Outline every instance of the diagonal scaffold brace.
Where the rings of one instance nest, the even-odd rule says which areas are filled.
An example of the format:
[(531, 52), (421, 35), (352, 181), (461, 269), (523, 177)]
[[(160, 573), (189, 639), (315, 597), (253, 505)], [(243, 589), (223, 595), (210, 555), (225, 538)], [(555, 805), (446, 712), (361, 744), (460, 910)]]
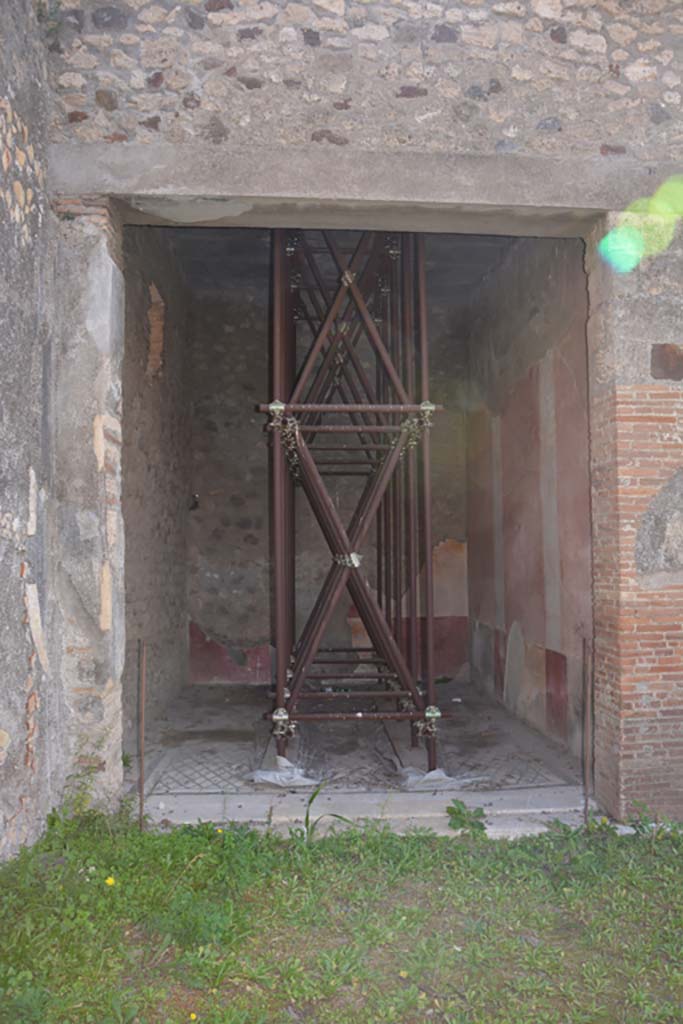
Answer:
[[(430, 401), (424, 241), (412, 234), (274, 230), (273, 235), (273, 282), (270, 402), (256, 407), (266, 415), (270, 438), (272, 574), (272, 625), (275, 666), (274, 706), (268, 714), (279, 754), (284, 755), (299, 722), (359, 720), (409, 722), (412, 745), (424, 741), (429, 771), (437, 766), (437, 721), (448, 714), (438, 708), (434, 675), (434, 620), (432, 566), (430, 427), (439, 408)], [(307, 499), (330, 553), (329, 569), (302, 629), (296, 628), (296, 493)], [(363, 626), (365, 641), (348, 647), (323, 647), (333, 619), (343, 600), (351, 601)], [(355, 510), (346, 524), (335, 499), (341, 482), (355, 498)]]

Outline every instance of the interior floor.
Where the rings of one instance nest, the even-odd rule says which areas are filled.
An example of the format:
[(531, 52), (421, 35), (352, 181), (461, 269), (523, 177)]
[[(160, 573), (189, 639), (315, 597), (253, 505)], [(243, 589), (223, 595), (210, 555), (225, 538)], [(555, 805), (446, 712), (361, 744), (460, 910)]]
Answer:
[[(253, 781), (254, 771), (275, 769), (275, 753), (269, 725), (262, 716), (269, 704), (266, 688), (251, 686), (206, 686), (186, 689), (171, 703), (146, 745), (146, 792), (149, 797), (210, 794), (237, 795), (272, 789), (274, 784)], [(450, 779), (439, 787), (484, 791), (579, 785), (580, 767), (571, 755), (465, 684), (450, 683), (440, 686), (441, 707), (454, 710), (454, 717), (439, 723), (439, 766)], [(305, 723), (288, 749), (289, 759), (312, 781), (324, 781), (326, 790), (345, 792), (369, 792), (418, 789), (425, 785), (415, 773), (406, 778), (403, 769), (410, 768), (423, 772), (427, 764), (424, 747), (411, 748), (406, 723), (361, 721)]]

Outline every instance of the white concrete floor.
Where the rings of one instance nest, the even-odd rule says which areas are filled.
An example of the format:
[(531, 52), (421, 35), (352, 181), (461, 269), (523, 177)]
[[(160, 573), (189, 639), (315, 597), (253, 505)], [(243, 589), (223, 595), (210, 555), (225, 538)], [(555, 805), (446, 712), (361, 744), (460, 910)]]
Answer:
[[(410, 748), (408, 727), (403, 723), (378, 724), (370, 722), (306, 723), (288, 750), (289, 759), (311, 779), (324, 782), (311, 814), (339, 814), (354, 821), (383, 820), (398, 832), (421, 826), (442, 833), (449, 832), (446, 806), (456, 798), (470, 807), (484, 807), (490, 836), (511, 836), (543, 830), (554, 817), (573, 825), (582, 821), (583, 797), (578, 764), (567, 753), (465, 685), (451, 683), (439, 688), (440, 704), (456, 714), (439, 724), (439, 764), (449, 778), (426, 789), (404, 781), (401, 769), (426, 767), (425, 750)], [(194, 687), (185, 691), (168, 709), (164, 720), (149, 732), (146, 756), (146, 811), (154, 822), (237, 821), (284, 830), (302, 823), (313, 788), (282, 788), (250, 780), (253, 770), (275, 768), (274, 746), (263, 714), (271, 705), (265, 688), (234, 686), (230, 687)], [(128, 773), (131, 785), (136, 784), (137, 758)], [(339, 823), (331, 817), (321, 821), (321, 827)]]

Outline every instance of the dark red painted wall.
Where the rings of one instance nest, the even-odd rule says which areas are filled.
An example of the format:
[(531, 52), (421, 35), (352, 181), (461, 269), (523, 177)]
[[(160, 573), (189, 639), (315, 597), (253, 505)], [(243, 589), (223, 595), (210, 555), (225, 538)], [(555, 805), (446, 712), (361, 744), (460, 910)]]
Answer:
[(470, 620), (470, 652), (473, 681), (503, 699), (510, 709), (576, 750), (580, 750), (583, 638), (591, 636), (591, 578), (586, 339), (587, 303), (581, 244), (578, 240), (520, 240), (474, 298), (466, 322), (470, 356), (471, 407), (468, 422), (468, 577)]

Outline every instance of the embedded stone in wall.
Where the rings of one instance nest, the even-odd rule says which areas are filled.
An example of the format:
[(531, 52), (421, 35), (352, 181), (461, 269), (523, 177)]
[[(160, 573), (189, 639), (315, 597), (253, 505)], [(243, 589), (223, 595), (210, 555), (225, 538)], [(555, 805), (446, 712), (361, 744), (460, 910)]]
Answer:
[(110, 5), (97, 8), (92, 12), (91, 18), (94, 27), (101, 30), (116, 31), (122, 31), (126, 28), (129, 19), (129, 15), (125, 6), (121, 5)]
[(676, 582), (683, 571), (683, 470), (679, 470), (657, 494), (650, 503), (642, 519), (637, 533), (635, 549), (636, 565), (639, 573), (653, 578), (652, 582), (666, 586), (667, 576), (671, 575), (670, 582)]
[[(304, 145), (325, 110), (336, 119), (324, 127), (360, 149), (415, 148), (432, 152), (507, 152), (596, 154), (608, 138), (612, 147), (627, 133), (631, 152), (646, 159), (675, 159), (682, 150), (676, 108), (681, 105), (680, 76), (675, 69), (677, 39), (683, 28), (683, 8), (672, 1), (658, 3), (657, 10), (623, 9), (616, 18), (607, 3), (571, 5), (558, 0), (506, 0), (452, 4), (439, 0), (415, 11), (409, 2), (348, 4), (343, 0), (281, 4), (227, 0), (169, 4), (148, 0), (118, 1), (84, 10), (57, 9), (49, 33), (51, 70), (55, 95), (53, 137), (61, 141), (153, 141), (156, 134), (176, 144), (204, 140), (237, 145)], [(150, 128), (140, 116), (140, 92), (146, 77), (163, 102), (159, 125)], [(477, 81), (482, 91), (487, 78), (496, 78), (503, 88), (494, 102), (489, 94), (478, 114), (466, 103), (485, 98), (467, 93)], [(338, 104), (338, 73), (347, 79), (342, 91), (353, 100), (353, 119)], [(117, 107), (97, 100), (97, 91), (116, 90)], [(208, 131), (207, 110), (225, 126), (224, 134)], [(183, 103), (182, 89), (188, 89), (201, 100), (196, 106)], [(429, 109), (406, 100), (426, 100), (429, 95), (435, 102)], [(563, 129), (537, 127), (556, 119)]]
[(311, 140), (315, 142), (327, 142), (339, 146), (343, 146), (348, 144), (349, 140), (345, 137), (328, 129), (320, 129), (315, 131), (311, 135)]
[(0, 728), (0, 766), (2, 766), (7, 757), (7, 751), (11, 744), (11, 735), (5, 730)]
[(41, 193), (45, 183), (44, 172), (36, 155), (27, 124), (15, 110), (10, 99), (6, 97), (0, 97), (0, 161), (3, 173), (0, 183), (0, 207), (4, 207), (5, 216), (14, 229), (18, 243), (24, 248), (29, 244), (31, 236), (42, 216)]
[(651, 349), (651, 374), (654, 379), (678, 381), (683, 380), (683, 346), (672, 344), (654, 344)]

